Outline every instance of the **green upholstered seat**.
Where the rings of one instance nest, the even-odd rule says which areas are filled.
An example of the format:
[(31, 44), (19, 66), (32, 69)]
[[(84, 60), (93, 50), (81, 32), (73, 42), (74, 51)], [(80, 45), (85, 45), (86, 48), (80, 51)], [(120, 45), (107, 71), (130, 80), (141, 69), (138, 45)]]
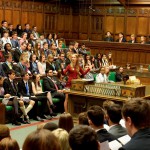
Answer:
[(13, 109), (13, 107), (11, 106), (6, 106), (6, 111), (12, 111)]
[(85, 52), (88, 54), (86, 55), (91, 55), (91, 52), (89, 51)]
[[(13, 107), (11, 106), (6, 106), (6, 111), (12, 111)], [(0, 98), (0, 102), (2, 102), (3, 98)]]
[(108, 76), (109, 81), (113, 81), (116, 82), (116, 72), (110, 72), (109, 74), (109, 78)]
[(95, 80), (96, 82), (96, 77), (98, 73), (93, 73), (94, 82)]
[(60, 99), (58, 98), (52, 98), (52, 100), (54, 104), (60, 102)]

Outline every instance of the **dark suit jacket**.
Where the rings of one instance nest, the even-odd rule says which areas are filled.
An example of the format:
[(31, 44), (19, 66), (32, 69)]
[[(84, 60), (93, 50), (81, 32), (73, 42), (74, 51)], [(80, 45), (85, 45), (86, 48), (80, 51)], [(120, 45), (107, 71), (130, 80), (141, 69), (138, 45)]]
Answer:
[(132, 136), (130, 141), (121, 148), (118, 150), (149, 150), (150, 148), (150, 128), (145, 128), (147, 129), (141, 129)]
[(127, 134), (127, 132), (125, 128), (120, 125), (116, 125), (112, 127), (111, 127), (108, 132), (115, 136), (117, 138), (121, 137)]
[[(132, 43), (132, 40), (129, 40), (128, 43)], [(134, 43), (137, 43), (135, 40)]]
[[(18, 82), (18, 89), (19, 95), (26, 96), (28, 97), (29, 95), (27, 95), (27, 92), (24, 81), (22, 80)], [(28, 81), (28, 83), (30, 96), (34, 96), (32, 89), (32, 85), (30, 81)]]
[(22, 54), (19, 49), (16, 49), (14, 52), (14, 61), (18, 63), (21, 55)]
[(116, 74), (116, 82), (119, 82), (123, 80), (123, 74), (119, 73), (118, 71)]
[(4, 94), (10, 94), (12, 96), (19, 96), (18, 91), (18, 89), (16, 83), (12, 82), (14, 83), (14, 89), (13, 87), (9, 79), (10, 78), (8, 78), (4, 80), (3, 84), (4, 92), (5, 90)]
[(105, 37), (104, 41), (113, 42), (115, 40), (111, 37)]
[[(10, 69), (6, 62), (5, 61), (2, 65), (3, 70), (5, 73), (7, 75)], [(15, 70), (15, 68), (13, 64), (14, 63), (11, 63), (12, 69)]]
[[(123, 37), (122, 42), (126, 42), (126, 39), (124, 38)], [(119, 39), (117, 39), (116, 42), (119, 42)]]
[(0, 75), (4, 77), (6, 76), (5, 72), (3, 71), (2, 64), (0, 64)]
[(44, 77), (43, 80), (43, 85), (44, 91), (51, 91), (52, 96), (53, 94), (53, 93), (57, 92), (56, 88), (53, 82), (50, 78), (46, 77)]
[(97, 134), (98, 139), (100, 142), (101, 143), (106, 141), (110, 142), (116, 139), (116, 138), (105, 129), (102, 129), (98, 131)]

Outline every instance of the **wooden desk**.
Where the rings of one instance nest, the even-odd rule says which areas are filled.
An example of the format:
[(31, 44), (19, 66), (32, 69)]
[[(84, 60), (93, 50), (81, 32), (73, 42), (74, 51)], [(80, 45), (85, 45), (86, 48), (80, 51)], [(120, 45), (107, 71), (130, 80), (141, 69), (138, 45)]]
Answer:
[(128, 69), (124, 70), (125, 74), (128, 74), (130, 76), (136, 76), (139, 80), (140, 78), (141, 83), (146, 85), (150, 85), (150, 73), (147, 69), (147, 71), (142, 71), (142, 72), (135, 70), (126, 70)]
[(74, 91), (70, 90), (72, 91), (66, 91), (65, 93), (69, 94), (68, 95), (68, 112), (72, 114), (73, 116), (77, 116), (77, 114), (81, 113), (79, 112), (83, 112), (87, 110), (90, 106), (94, 105), (98, 105), (102, 106), (103, 102), (106, 100), (111, 100), (116, 102), (117, 103), (121, 104), (128, 100), (128, 98), (124, 98), (112, 96), (108, 96), (96, 94), (83, 92), (79, 91)]

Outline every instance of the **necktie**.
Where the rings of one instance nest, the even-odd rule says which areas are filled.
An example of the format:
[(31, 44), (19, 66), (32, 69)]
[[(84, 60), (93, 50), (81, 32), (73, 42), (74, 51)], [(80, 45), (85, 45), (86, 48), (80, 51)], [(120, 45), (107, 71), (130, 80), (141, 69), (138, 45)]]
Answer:
[(25, 85), (27, 93), (27, 95), (30, 95), (29, 91), (29, 87), (27, 82), (26, 81)]
[(10, 63), (8, 65), (10, 70), (11, 68), (12, 70), (12, 67)]
[(58, 89), (58, 87), (54, 80), (52, 79), (53, 82), (56, 89), (57, 91)]

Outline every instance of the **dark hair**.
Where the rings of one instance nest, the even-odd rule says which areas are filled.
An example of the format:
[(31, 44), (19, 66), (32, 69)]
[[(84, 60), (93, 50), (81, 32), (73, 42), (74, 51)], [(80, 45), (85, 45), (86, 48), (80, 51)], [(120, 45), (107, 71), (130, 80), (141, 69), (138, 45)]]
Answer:
[(26, 77), (24, 76), (28, 74), (29, 73), (24, 71), (21, 73), (21, 77)]
[(5, 20), (2, 20), (1, 23), (2, 24), (8, 21)]
[(21, 35), (22, 38), (24, 34), (28, 34), (25, 32), (24, 31)]
[[(36, 85), (36, 76), (40, 74), (33, 74), (32, 79), (32, 80), (34, 83), (36, 88), (37, 88)], [(40, 81), (39, 80), (38, 85), (40, 88), (41, 86)]]
[(7, 74), (10, 75), (14, 73), (15, 73), (15, 71), (11, 69), (10, 69)]
[(89, 125), (88, 119), (87, 116), (87, 112), (83, 112), (81, 113), (80, 113), (78, 117), (79, 123), (81, 125)]
[(97, 140), (97, 136), (94, 130), (91, 128), (85, 125), (80, 125), (75, 127), (70, 131), (69, 136), (69, 143), (72, 150), (98, 150), (99, 148), (98, 142)]
[(6, 61), (9, 57), (12, 57), (12, 54), (11, 53), (9, 53), (6, 55), (5, 56)]
[(4, 46), (4, 50), (7, 51), (7, 45), (11, 45), (10, 46), (12, 45), (10, 43), (6, 43)]
[(74, 46), (74, 42), (70, 42), (69, 45), (70, 47), (70, 45), (73, 46)]
[(95, 106), (91, 106), (88, 110), (87, 113), (88, 117), (92, 122), (95, 126), (99, 126), (103, 125), (104, 121), (104, 113), (103, 109), (99, 106), (97, 105), (93, 105)]
[(22, 150), (61, 150), (60, 144), (58, 140), (54, 135), (53, 133), (48, 130), (44, 129), (40, 129), (42, 130), (37, 130), (29, 134), (25, 140), (23, 146)]
[(49, 122), (45, 124), (43, 128), (44, 129), (46, 129), (52, 131), (57, 129), (58, 127), (58, 125), (52, 122)]
[(123, 117), (124, 117), (126, 121), (127, 117), (130, 117), (132, 121), (132, 122), (137, 129), (145, 128), (148, 127), (149, 129), (150, 125), (150, 118), (149, 120), (150, 112), (150, 103), (148, 101), (141, 98), (136, 98), (131, 100), (130, 100), (125, 103), (124, 104), (122, 110)]
[(121, 106), (118, 104), (114, 104), (112, 105), (107, 108), (107, 114), (109, 117), (109, 118), (113, 123), (118, 124), (120, 121), (122, 117), (121, 112)]
[(13, 35), (17, 34), (17, 32), (15, 31), (13, 31), (12, 34)]
[(44, 41), (43, 46), (49, 43), (45, 42)]
[(74, 127), (73, 120), (73, 119), (70, 113), (65, 113), (60, 115), (58, 126), (60, 126), (58, 127), (64, 129), (69, 133), (72, 128)]

